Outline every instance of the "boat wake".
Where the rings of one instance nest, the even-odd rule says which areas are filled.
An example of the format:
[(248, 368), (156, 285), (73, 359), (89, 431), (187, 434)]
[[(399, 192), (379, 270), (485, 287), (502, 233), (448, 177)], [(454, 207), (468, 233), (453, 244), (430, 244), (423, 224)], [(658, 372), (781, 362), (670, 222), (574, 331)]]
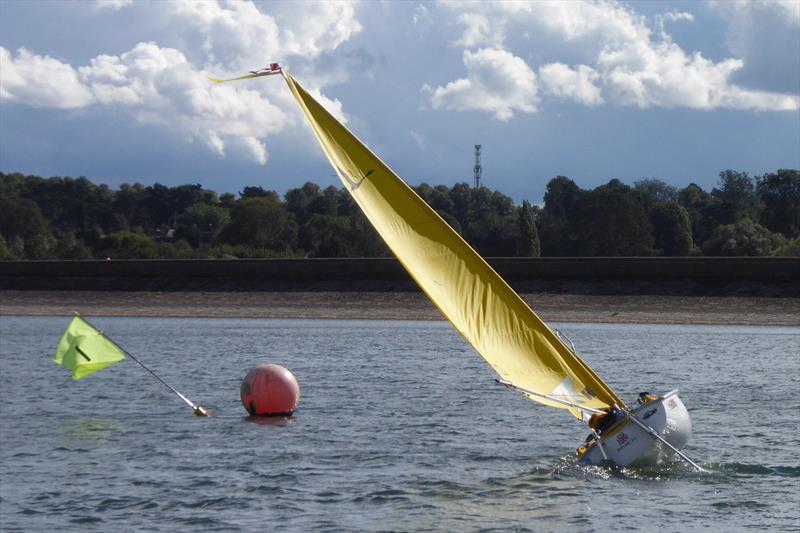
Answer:
[(687, 463), (676, 459), (653, 466), (633, 467), (622, 467), (610, 461), (605, 461), (595, 465), (586, 464), (579, 461), (575, 455), (569, 454), (558, 459), (553, 467), (536, 467), (529, 474), (541, 475), (547, 471), (552, 476), (590, 480), (594, 479), (669, 480), (699, 478), (714, 474), (718, 465), (700, 465), (709, 472), (699, 472)]
[(547, 476), (552, 478), (607, 479), (656, 480), (682, 480), (691, 479), (727, 482), (732, 477), (747, 477), (776, 476), (794, 478), (800, 478), (800, 466), (773, 466), (738, 463), (708, 463), (700, 465), (708, 472), (699, 472), (683, 461), (675, 460), (654, 466), (640, 467), (621, 467), (609, 461), (596, 465), (589, 465), (579, 462), (576, 456), (570, 454), (558, 458), (553, 466), (540, 466), (526, 471), (524, 475), (530, 475), (538, 477)]
[(800, 467), (796, 466), (771, 466), (740, 463), (710, 463), (706, 467), (715, 472), (729, 476), (743, 477), (772, 476), (777, 476), (795, 478), (800, 477)]

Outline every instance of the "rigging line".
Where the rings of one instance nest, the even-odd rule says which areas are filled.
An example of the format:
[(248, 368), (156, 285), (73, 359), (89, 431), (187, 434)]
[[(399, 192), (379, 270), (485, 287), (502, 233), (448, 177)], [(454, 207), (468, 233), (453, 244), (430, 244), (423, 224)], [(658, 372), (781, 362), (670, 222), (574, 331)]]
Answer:
[(518, 386), (510, 382), (500, 379), (495, 379), (496, 382), (503, 385), (517, 390), (521, 392), (535, 396), (557, 403), (594, 414), (604, 414), (607, 412), (602, 410), (588, 407), (572, 402), (555, 397)]

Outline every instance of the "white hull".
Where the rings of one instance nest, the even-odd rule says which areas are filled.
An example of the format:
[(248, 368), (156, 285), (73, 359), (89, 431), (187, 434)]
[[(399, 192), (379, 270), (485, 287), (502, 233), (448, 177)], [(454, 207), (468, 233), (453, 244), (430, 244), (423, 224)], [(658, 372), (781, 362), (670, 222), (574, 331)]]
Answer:
[[(674, 453), (671, 449), (630, 419), (624, 418), (601, 434), (602, 451), (593, 436), (577, 451), (581, 462), (595, 465), (606, 461), (603, 450), (608, 460), (620, 466), (652, 466), (668, 460)], [(688, 442), (692, 431), (691, 419), (685, 406), (678, 396), (678, 391), (672, 391), (651, 402), (639, 405), (630, 414), (654, 430), (670, 444), (679, 450)]]

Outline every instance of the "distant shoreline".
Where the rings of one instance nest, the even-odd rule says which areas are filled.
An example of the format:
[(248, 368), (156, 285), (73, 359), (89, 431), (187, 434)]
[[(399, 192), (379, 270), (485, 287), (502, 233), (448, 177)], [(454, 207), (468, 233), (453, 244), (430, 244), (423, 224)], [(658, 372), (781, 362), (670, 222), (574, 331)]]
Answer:
[[(410, 320), (442, 320), (441, 315), (422, 293), (413, 291), (364, 292), (350, 291), (249, 291), (245, 292), (175, 291), (86, 291), (0, 290), (0, 316), (67, 316), (77, 312), (90, 316), (251, 318), (309, 319)], [(522, 296), (544, 321), (551, 322), (672, 324), (791, 326), (800, 326), (800, 298), (787, 297), (732, 296), (628, 295), (523, 293)]]

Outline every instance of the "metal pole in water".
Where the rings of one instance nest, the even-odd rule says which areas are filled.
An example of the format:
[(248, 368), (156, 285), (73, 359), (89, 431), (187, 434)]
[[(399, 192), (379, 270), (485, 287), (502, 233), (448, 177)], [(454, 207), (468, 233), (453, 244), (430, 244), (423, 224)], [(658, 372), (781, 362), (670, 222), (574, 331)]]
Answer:
[(700, 472), (708, 472), (698, 465), (658, 434), (654, 429), (638, 419), (636, 416), (629, 412), (626, 412), (628, 418), (638, 425), (643, 429), (648, 432), (651, 436), (665, 444), (667, 446), (681, 458), (690, 464)]
[(121, 351), (154, 377), (176, 395), (191, 408), (196, 416), (201, 416), (205, 417), (209, 416), (208, 411), (203, 407), (198, 404), (195, 404), (176, 389), (167, 383), (147, 366), (103, 332), (81, 316), (81, 319), (99, 332), (104, 337), (117, 347)]
[(590, 428), (591, 431), (604, 459), (604, 460), (608, 461), (608, 457), (604, 448), (604, 446), (600, 437), (596, 430), (592, 428)]

